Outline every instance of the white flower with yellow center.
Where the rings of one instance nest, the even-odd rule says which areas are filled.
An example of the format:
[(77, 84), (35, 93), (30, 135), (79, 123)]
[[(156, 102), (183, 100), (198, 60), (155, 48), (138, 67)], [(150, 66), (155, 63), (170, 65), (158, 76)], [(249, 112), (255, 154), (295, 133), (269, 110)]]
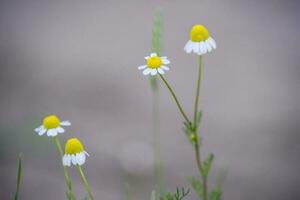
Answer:
[(62, 121), (55, 115), (49, 115), (43, 119), (43, 124), (34, 130), (36, 131), (40, 136), (47, 132), (47, 136), (53, 137), (57, 135), (59, 133), (63, 133), (65, 130), (61, 127), (64, 126), (69, 126), (72, 124), (68, 121)]
[(79, 166), (84, 164), (86, 159), (86, 155), (88, 155), (89, 154), (85, 151), (84, 150), (83, 146), (79, 139), (75, 138), (72, 138), (68, 140), (65, 145), (65, 154), (62, 159), (63, 165), (66, 166), (71, 166), (71, 164), (76, 165), (74, 166), (79, 165)]
[(188, 53), (194, 52), (195, 54), (202, 55), (212, 51), (214, 49), (216, 49), (216, 44), (215, 40), (211, 37), (210, 36), (208, 31), (206, 27), (202, 25), (196, 25), (192, 27), (190, 34), (190, 39), (186, 44), (184, 48), (185, 52)]
[(146, 75), (150, 74), (153, 76), (157, 74), (157, 73), (162, 74), (163, 74), (170, 69), (168, 68), (170, 67), (164, 66), (170, 63), (170, 61), (166, 58), (168, 57), (160, 57), (155, 53), (151, 53), (150, 56), (147, 56), (145, 57), (146, 61), (146, 65), (142, 65), (138, 67), (139, 70), (143, 70), (143, 74)]

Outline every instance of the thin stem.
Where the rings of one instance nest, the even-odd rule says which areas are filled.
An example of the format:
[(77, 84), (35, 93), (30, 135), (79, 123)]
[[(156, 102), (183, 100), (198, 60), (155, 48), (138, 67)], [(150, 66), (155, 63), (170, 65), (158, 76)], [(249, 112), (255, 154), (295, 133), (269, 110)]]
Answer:
[[(197, 167), (202, 179), (203, 189), (203, 200), (207, 200), (207, 176), (204, 174), (201, 159), (200, 148), (199, 143), (197, 138), (195, 145), (194, 146), (195, 152), (195, 156)], [(202, 72), (202, 57), (203, 56), (199, 55), (198, 72), (197, 84), (195, 100), (194, 109), (194, 130), (197, 135), (197, 130), (198, 126), (197, 122), (198, 112), (198, 108), (200, 92), (200, 87)]]
[(191, 124), (191, 123), (184, 111), (177, 98), (176, 95), (171, 87), (163, 76), (164, 75), (159, 74), (159, 75), (163, 81), (164, 82), (171, 93), (176, 103), (176, 104), (185, 120), (186, 120), (187, 123)]
[[(201, 80), (202, 68), (202, 57), (203, 56), (199, 55), (199, 60), (198, 73), (197, 86), (195, 99), (194, 110), (194, 125), (195, 129), (197, 129), (197, 127), (198, 127), (196, 123), (197, 123), (198, 107), (199, 98), (200, 92), (200, 84)], [(194, 130), (196, 131), (198, 130)]]
[(160, 154), (160, 121), (159, 102), (159, 93), (158, 88), (154, 89), (153, 87), (152, 91), (153, 95), (153, 113), (152, 111), (153, 119), (153, 139), (154, 159), (154, 171), (155, 181), (156, 195), (158, 198), (160, 194), (163, 194), (164, 188), (163, 166), (163, 165)]
[(77, 165), (77, 168), (81, 176), (84, 183), (89, 196), (90, 200), (94, 200), (91, 190), (86, 178), (80, 165)]
[(202, 179), (203, 189), (203, 200), (207, 200), (207, 178), (205, 174), (203, 173), (203, 169), (201, 160), (200, 151), (198, 140), (197, 139), (195, 146), (194, 144), (195, 156), (197, 167)]
[[(72, 182), (70, 177), (66, 166), (63, 167), (64, 171), (64, 174), (67, 187), (68, 191), (68, 195), (71, 195), (73, 200), (77, 199), (76, 198), (73, 192), (72, 187)], [(63, 156), (63, 152), (61, 144), (59, 139), (58, 136), (55, 136), (54, 139), (56, 146), (60, 154), (61, 159)]]

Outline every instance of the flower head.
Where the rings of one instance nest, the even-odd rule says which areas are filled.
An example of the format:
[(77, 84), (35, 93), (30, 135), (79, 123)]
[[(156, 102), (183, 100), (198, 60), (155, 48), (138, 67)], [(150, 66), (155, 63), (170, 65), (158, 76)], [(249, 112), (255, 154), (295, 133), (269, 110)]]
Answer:
[(63, 157), (62, 161), (64, 166), (71, 166), (71, 164), (76, 165), (82, 165), (84, 164), (86, 159), (86, 155), (88, 155), (89, 154), (85, 151), (83, 146), (79, 139), (75, 138), (72, 138), (68, 140), (65, 145), (65, 154)]
[(202, 55), (206, 53), (210, 52), (214, 49), (216, 49), (216, 44), (215, 40), (211, 37), (206, 27), (202, 25), (194, 25), (191, 30), (190, 33), (190, 39), (186, 44), (184, 48), (185, 52), (188, 53), (194, 52), (195, 54)]
[(146, 65), (142, 65), (138, 67), (139, 70), (143, 70), (143, 74), (146, 75), (150, 74), (153, 76), (157, 74), (157, 73), (164, 74), (166, 70), (167, 72), (169, 69), (170, 68), (164, 65), (166, 65), (170, 63), (170, 61), (166, 58), (168, 57), (160, 57), (155, 53), (151, 53), (150, 56), (147, 56), (145, 57), (146, 61)]
[(44, 134), (45, 133), (47, 133), (47, 136), (53, 137), (57, 135), (59, 133), (63, 133), (65, 130), (61, 127), (64, 126), (69, 126), (72, 124), (68, 121), (62, 121), (55, 115), (48, 115), (50, 116), (46, 116), (43, 120), (42, 125), (35, 129), (35, 133), (36, 131), (40, 136)]

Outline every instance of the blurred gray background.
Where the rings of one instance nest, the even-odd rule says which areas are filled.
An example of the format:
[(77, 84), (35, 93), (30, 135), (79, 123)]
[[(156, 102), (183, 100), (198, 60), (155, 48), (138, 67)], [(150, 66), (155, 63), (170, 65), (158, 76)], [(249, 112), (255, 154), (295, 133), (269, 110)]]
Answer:
[[(63, 142), (70, 137), (79, 137), (90, 155), (84, 168), (96, 199), (111, 200), (125, 199), (124, 183), (129, 182), (135, 200), (148, 200), (153, 186), (152, 130), (151, 126), (152, 96), (148, 80), (136, 67), (144, 63), (143, 57), (148, 54), (151, 46), (151, 34), (153, 15), (156, 8), (162, 7), (164, 18), (163, 52), (171, 61), (171, 70), (165, 75), (174, 88), (187, 111), (191, 116), (196, 82), (197, 56), (184, 53), (183, 48), (189, 37), (189, 30), (193, 24), (200, 23), (207, 26), (218, 47), (213, 53), (204, 56), (202, 85), (200, 106), (204, 113), (201, 130), (204, 141), (204, 153), (214, 152), (216, 157), (210, 183), (214, 182), (215, 175), (219, 169), (228, 169), (228, 174), (224, 187), (224, 200), (265, 200), (300, 199), (299, 187), (300, 183), (300, 122), (300, 74), (299, 61), (300, 39), (299, 13), (300, 2), (296, 0), (169, 0), (162, 1), (134, 0), (124, 1), (90, 0), (32, 1), (27, 0), (11, 1), (7, 0), (0, 3), (0, 168), (0, 199), (10, 199), (15, 189), (15, 181), (18, 153), (23, 152), (24, 172), (20, 199), (64, 200), (65, 187), (61, 164), (52, 140), (47, 137), (40, 137), (32, 130), (41, 124), (41, 119), (46, 115), (54, 113), (64, 120), (71, 120), (72, 126), (62, 138)], [(168, 191), (174, 191), (177, 186), (188, 186), (186, 176), (197, 175), (192, 148), (181, 130), (181, 117), (166, 88), (161, 84), (160, 91), (161, 113), (161, 148)], [(83, 196), (84, 189), (76, 170), (71, 168), (77, 194)], [(197, 199), (194, 192), (187, 199)]]

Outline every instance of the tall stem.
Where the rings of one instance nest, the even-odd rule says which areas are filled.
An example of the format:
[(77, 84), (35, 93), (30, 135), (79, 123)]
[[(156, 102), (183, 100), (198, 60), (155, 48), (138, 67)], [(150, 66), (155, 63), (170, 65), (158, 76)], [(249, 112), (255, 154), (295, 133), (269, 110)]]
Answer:
[[(63, 167), (64, 170), (64, 174), (67, 187), (68, 191), (68, 195), (71, 195), (72, 199), (76, 200), (76, 198), (73, 192), (72, 187), (72, 182), (70, 177), (66, 166)], [(58, 136), (55, 136), (54, 139), (56, 146), (60, 154), (61, 159), (63, 156), (63, 152), (61, 144), (59, 139)]]
[(171, 93), (176, 103), (176, 104), (185, 120), (187, 123), (191, 124), (191, 123), (184, 111), (177, 98), (176, 95), (171, 87), (163, 76), (164, 75), (159, 74), (160, 77), (163, 81)]
[(84, 183), (89, 196), (90, 200), (94, 200), (91, 190), (86, 178), (80, 165), (77, 165), (77, 168), (81, 176)]
[[(195, 152), (195, 156), (196, 162), (198, 169), (199, 173), (201, 176), (203, 187), (203, 200), (207, 200), (207, 176), (203, 173), (203, 169), (201, 159), (200, 148), (198, 138), (198, 136), (196, 142), (194, 146)], [(200, 87), (202, 72), (202, 57), (203, 56), (199, 55), (198, 72), (197, 84), (195, 100), (194, 109), (194, 128), (195, 134), (197, 134), (198, 122), (197, 122), (199, 98), (200, 94)]]
[(160, 121), (159, 102), (159, 92), (157, 86), (156, 88), (152, 88), (153, 96), (153, 113), (152, 111), (153, 119), (153, 139), (154, 159), (154, 172), (155, 180), (156, 196), (157, 198), (161, 197), (158, 195), (163, 194), (164, 188), (163, 166), (163, 165), (160, 154)]
[[(199, 58), (198, 73), (197, 86), (195, 99), (194, 108), (194, 123), (195, 129), (197, 129), (198, 126), (196, 125), (197, 121), (198, 109), (199, 98), (200, 92), (200, 85), (201, 81), (202, 69), (202, 56), (200, 55), (199, 54)], [(196, 131), (198, 130), (196, 130), (194, 130)]]
[(201, 159), (200, 149), (199, 144), (197, 139), (195, 146), (194, 144), (195, 156), (196, 162), (199, 173), (201, 176), (203, 187), (203, 200), (207, 200), (207, 178), (205, 174), (203, 173), (203, 169)]

